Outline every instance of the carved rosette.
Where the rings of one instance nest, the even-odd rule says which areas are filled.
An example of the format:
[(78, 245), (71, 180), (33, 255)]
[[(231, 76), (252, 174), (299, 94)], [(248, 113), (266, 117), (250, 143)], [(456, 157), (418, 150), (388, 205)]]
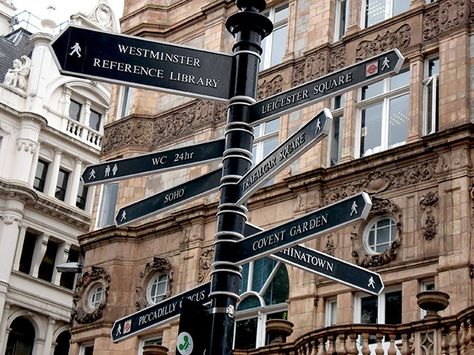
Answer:
[(377, 193), (387, 190), (390, 185), (390, 180), (385, 172), (382, 172), (377, 170), (368, 174), (366, 186), (366, 191), (369, 193)]
[(214, 255), (214, 245), (203, 250), (200, 257), (199, 262), (199, 267), (198, 282), (200, 283), (204, 281), (208, 276), (210, 272)]
[(144, 270), (139, 274), (139, 283), (136, 289), (136, 303), (135, 303), (137, 310), (142, 309), (150, 305), (147, 298), (147, 291), (148, 285), (153, 277), (158, 273), (168, 275), (168, 288), (166, 293), (165, 298), (170, 297), (172, 289), (173, 273), (173, 269), (171, 263), (166, 259), (155, 256), (152, 261), (148, 262), (145, 266)]
[(262, 99), (276, 94), (281, 92), (283, 88), (283, 75), (279, 74), (275, 76), (275, 77), (268, 81), (266, 79), (260, 82), (259, 81), (257, 92), (257, 99), (261, 100)]
[(420, 201), (420, 208), (422, 217), (421, 219), (423, 224), (422, 227), (422, 231), (423, 237), (427, 240), (432, 240), (436, 236), (438, 223), (436, 221), (437, 211), (436, 206), (438, 205), (439, 197), (438, 193), (429, 191), (426, 195), (424, 195)]
[(383, 253), (377, 254), (372, 254), (368, 253), (364, 246), (363, 235), (364, 230), (367, 224), (362, 222), (355, 226), (351, 233), (352, 251), (352, 256), (357, 264), (363, 267), (379, 266), (386, 264), (395, 259), (401, 244), (401, 223), (400, 225), (401, 215), (399, 206), (388, 199), (382, 199), (374, 197), (371, 197), (373, 205), (367, 221), (368, 221), (377, 216), (389, 215), (393, 216), (397, 224), (397, 237)]
[(367, 40), (361, 41), (357, 47), (356, 52), (356, 60), (358, 61), (366, 59), (384, 52), (394, 48), (403, 49), (401, 48), (406, 48), (410, 45), (411, 37), (411, 28), (409, 24), (404, 24), (393, 32), (387, 29), (383, 34), (378, 34), (374, 40)]
[[(91, 323), (101, 318), (108, 301), (108, 293), (110, 286), (110, 275), (106, 272), (104, 268), (92, 266), (90, 271), (84, 273), (77, 283), (76, 288), (76, 293), (73, 299), (74, 309), (71, 317), (78, 323), (84, 324), (87, 323)], [(100, 285), (104, 288), (104, 296), (100, 304), (96, 308), (92, 308), (89, 304), (89, 300), (90, 292)]]

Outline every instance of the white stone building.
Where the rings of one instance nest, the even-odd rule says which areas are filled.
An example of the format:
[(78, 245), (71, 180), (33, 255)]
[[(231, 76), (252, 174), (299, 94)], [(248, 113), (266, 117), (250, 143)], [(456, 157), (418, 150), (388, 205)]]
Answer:
[[(33, 34), (22, 28), (13, 29), (14, 0), (0, 0), (0, 117), (0, 354), (18, 355), (68, 354), (70, 336), (69, 329), (76, 275), (72, 273), (59, 273), (55, 266), (70, 261), (80, 261), (81, 256), (77, 236), (89, 230), (93, 189), (84, 188), (80, 180), (84, 166), (98, 162), (104, 123), (107, 119), (111, 89), (110, 85), (60, 75), (53, 59), (49, 44), (57, 30), (51, 20), (42, 20), (43, 29)], [(105, 0), (99, 0), (90, 15), (78, 14), (70, 17), (74, 23), (109, 31), (118, 31), (118, 24), (115, 16)]]

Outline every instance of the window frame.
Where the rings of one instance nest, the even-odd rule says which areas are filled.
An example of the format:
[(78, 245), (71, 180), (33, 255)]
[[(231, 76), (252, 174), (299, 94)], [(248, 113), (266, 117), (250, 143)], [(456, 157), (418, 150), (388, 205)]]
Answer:
[(126, 117), (131, 114), (130, 113), (131, 105), (133, 94), (133, 90), (132, 86), (124, 85), (120, 87), (120, 89), (119, 98), (117, 108), (118, 118), (120, 119)]
[[(423, 134), (427, 135), (435, 133), (439, 130), (439, 69), (438, 73), (430, 76), (429, 73), (430, 67), (430, 63), (433, 59), (438, 61), (438, 70), (440, 65), (439, 60), (439, 54), (428, 57), (425, 61), (423, 87)], [(429, 117), (429, 112), (428, 108), (430, 91), (431, 93), (431, 117)], [(430, 90), (429, 85), (432, 85)], [(430, 125), (427, 123), (430, 122)], [(431, 129), (428, 127), (431, 126)]]
[(368, 0), (362, 0), (361, 3), (361, 20), (360, 25), (362, 29), (368, 28), (374, 26), (383, 22), (395, 16), (397, 16), (410, 9), (410, 0), (404, 0), (408, 2), (408, 7), (406, 10), (396, 14), (392, 13), (394, 12), (393, 7), (396, 1), (401, 1), (399, 0), (385, 0), (385, 5), (384, 18), (380, 21), (369, 25), (367, 22), (368, 18), (367, 19), (368, 7)]
[(145, 345), (149, 345), (150, 342), (153, 342), (153, 344), (162, 345), (163, 343), (163, 334), (159, 333), (161, 334), (147, 336), (145, 337), (140, 337), (139, 344), (139, 348), (138, 355), (143, 355), (143, 349)]
[[(281, 63), (281, 61), (272, 65), (273, 44), (275, 31), (285, 27), (286, 25), (286, 39), (284, 44), (284, 52), (282, 58), (283, 59), (286, 51), (288, 34), (289, 21), (289, 2), (284, 2), (268, 8), (262, 14), (267, 17), (272, 21), (273, 25), (273, 31), (266, 37), (262, 41), (262, 48), (261, 61), (259, 67), (259, 71), (265, 70), (273, 66)], [(288, 8), (288, 17), (285, 18), (275, 23), (275, 14), (278, 12), (276, 11), (284, 8)]]
[(336, 297), (333, 297), (326, 299), (325, 306), (325, 326), (327, 327), (337, 325), (337, 299)]
[[(118, 198), (119, 188), (119, 183), (115, 182), (102, 185), (99, 196), (98, 209), (95, 225), (95, 229), (100, 229), (115, 224), (115, 216)], [(113, 191), (114, 200), (112, 204), (111, 195)], [(109, 218), (112, 218), (112, 221), (109, 221)]]
[[(153, 275), (150, 279), (147, 286), (146, 294), (147, 302), (151, 305), (157, 304), (167, 298), (167, 294), (169, 289), (169, 281), (170, 279), (168, 273), (162, 273), (158, 272)], [(159, 285), (165, 283), (165, 288), (162, 294), (158, 293)], [(153, 295), (152, 293), (153, 287), (155, 287), (156, 291)], [(165, 281), (159, 280), (163, 277), (166, 277)], [(156, 279), (156, 285), (154, 284)]]
[[(378, 255), (383, 254), (386, 250), (390, 248), (392, 244), (398, 237), (398, 228), (396, 219), (390, 215), (382, 215), (371, 219), (367, 224), (363, 232), (363, 244), (366, 251), (371, 255)], [(377, 252), (376, 249), (379, 245), (385, 244), (387, 243), (375, 243), (373, 249), (370, 245), (368, 241), (370, 232), (374, 226), (385, 219), (389, 219), (395, 227), (395, 235), (389, 240), (387, 248), (381, 252)], [(392, 227), (392, 224), (389, 224), (388, 228)], [(390, 236), (392, 236), (391, 229), (390, 230)]]
[[(68, 118), (69, 118), (74, 121), (79, 122), (81, 122), (82, 115), (84, 107), (84, 103), (76, 99), (70, 98), (69, 108), (68, 113)], [(78, 108), (79, 108), (77, 113), (76, 114), (77, 117), (72, 117), (71, 114), (71, 108), (73, 105), (74, 104), (78, 106)]]
[[(61, 167), (60, 168), (58, 172), (58, 175), (55, 188), (54, 196), (58, 199), (64, 202), (65, 202), (69, 183), (69, 179), (71, 175), (71, 172)], [(61, 185), (59, 185), (60, 181), (60, 176), (62, 173), (64, 177), (62, 181)], [(61, 196), (57, 197), (59, 193)]]
[[(335, 10), (334, 33), (334, 42), (341, 40), (348, 30), (350, 5), (349, 0), (336, 0)], [(342, 33), (340, 32), (342, 28)]]
[[(103, 302), (105, 298), (105, 288), (103, 284), (101, 283), (97, 283), (91, 287), (88, 295), (87, 300), (88, 305), (92, 310), (96, 310)], [(100, 295), (100, 299), (97, 300), (95, 296)], [(100, 290), (100, 292), (96, 291)]]
[[(344, 115), (345, 95), (341, 94), (336, 96), (331, 99), (331, 111), (333, 119), (329, 134), (328, 154), (327, 158), (328, 166), (334, 166), (339, 164), (342, 154), (344, 119)], [(336, 159), (334, 159), (334, 149), (337, 149), (336, 155)], [(335, 142), (335, 135), (337, 129), (337, 142)]]
[[(38, 158), (38, 162), (37, 160), (35, 175), (33, 181), (33, 189), (40, 192), (44, 193), (47, 182), (48, 175), (49, 169), (51, 162), (41, 158)], [(45, 168), (42, 173), (41, 179), (37, 177), (38, 168), (40, 164), (44, 164)], [(38, 189), (40, 188), (36, 186), (36, 181), (38, 180), (43, 183), (42, 188), (43, 189)]]

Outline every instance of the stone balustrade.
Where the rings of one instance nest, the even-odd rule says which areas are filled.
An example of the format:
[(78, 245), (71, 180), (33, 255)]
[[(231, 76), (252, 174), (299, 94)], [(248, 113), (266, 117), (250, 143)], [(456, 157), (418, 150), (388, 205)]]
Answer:
[(64, 121), (65, 133), (97, 149), (101, 149), (102, 139), (102, 134), (83, 124), (77, 121), (73, 120), (68, 117), (63, 118)]
[(235, 350), (233, 355), (354, 355), (358, 354), (367, 355), (467, 355), (474, 354), (474, 305), (455, 316), (426, 319), (406, 324), (392, 325), (364, 324), (352, 324), (327, 327), (310, 332), (291, 343), (272, 345), (250, 350)]

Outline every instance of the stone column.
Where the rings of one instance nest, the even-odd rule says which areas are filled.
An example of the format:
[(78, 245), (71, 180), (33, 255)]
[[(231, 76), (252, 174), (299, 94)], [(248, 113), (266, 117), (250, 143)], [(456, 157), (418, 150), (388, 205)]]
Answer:
[(418, 141), (423, 132), (423, 96), (424, 92), (423, 88), (424, 68), (423, 56), (419, 55), (414, 58), (410, 58), (410, 117), (408, 134), (407, 143)]
[(56, 321), (56, 320), (50, 317), (48, 317), (48, 321), (45, 338), (44, 340), (43, 349), (42, 355), (51, 355), (52, 353), (53, 334)]
[(294, 51), (294, 45), (296, 33), (296, 22), (297, 4), (297, 0), (289, 1), (288, 8), (289, 12), (288, 19), (288, 31), (287, 42), (285, 46), (286, 50), (285, 54), (283, 58), (283, 61), (294, 59), (295, 56)]
[(53, 273), (52, 277), (52, 281), (55, 285), (59, 285), (62, 273), (58, 272), (56, 268), (56, 266), (67, 262), (71, 245), (72, 244), (66, 242), (59, 245), (58, 248), (56, 255)]
[(21, 123), (19, 133), (16, 140), (17, 150), (14, 161), (15, 161), (12, 179), (28, 184), (30, 180), (30, 176), (33, 164), (33, 158), (36, 153), (41, 126), (47, 122), (43, 118), (31, 113), (21, 113), (20, 115)]
[(360, 30), (361, 28), (361, 22), (362, 0), (350, 0), (348, 4), (348, 6), (350, 6), (349, 12), (349, 16), (347, 30), (346, 34), (351, 34), (356, 32)]
[(9, 331), (7, 331), (7, 328), (8, 318), (10, 314), (10, 307), (11, 307), (10, 303), (6, 302), (3, 309), (3, 315), (0, 321), (0, 354), (5, 354), (6, 347), (8, 339)]
[(30, 174), (29, 179), (28, 181), (30, 186), (33, 186), (37, 168), (38, 162), (40, 155), (40, 142), (37, 142), (36, 151), (33, 157), (33, 162), (32, 162)]
[(343, 135), (341, 143), (341, 155), (340, 162), (342, 163), (350, 161), (354, 159), (358, 154), (359, 146), (356, 146), (356, 144), (359, 140), (356, 134), (360, 134), (360, 130), (356, 128), (358, 124), (357, 115), (356, 101), (357, 97), (357, 90), (353, 90), (346, 93), (345, 97), (344, 116), (342, 133)]
[(52, 165), (49, 169), (48, 173), (46, 192), (47, 195), (53, 197), (55, 196), (55, 193), (58, 177), (60, 166), (61, 156), (62, 152), (58, 150), (55, 150), (55, 153)]
[(76, 206), (76, 201), (78, 193), (81, 173), (82, 173), (82, 163), (79, 159), (75, 159), (75, 166), (71, 177), (70, 178), (70, 183), (68, 183), (68, 187), (67, 189), (65, 201), (69, 204), (73, 206)]
[(36, 240), (34, 254), (33, 252), (33, 257), (30, 271), (30, 275), (34, 277), (38, 277), (38, 274), (39, 268), (44, 257), (46, 251), (49, 238), (49, 236), (43, 234), (39, 236), (38, 236)]
[(13, 266), (13, 270), (18, 271), (20, 263), (23, 247), (26, 231), (27, 230), (26, 226), (20, 226), (20, 231), (17, 244), (14, 260)]

